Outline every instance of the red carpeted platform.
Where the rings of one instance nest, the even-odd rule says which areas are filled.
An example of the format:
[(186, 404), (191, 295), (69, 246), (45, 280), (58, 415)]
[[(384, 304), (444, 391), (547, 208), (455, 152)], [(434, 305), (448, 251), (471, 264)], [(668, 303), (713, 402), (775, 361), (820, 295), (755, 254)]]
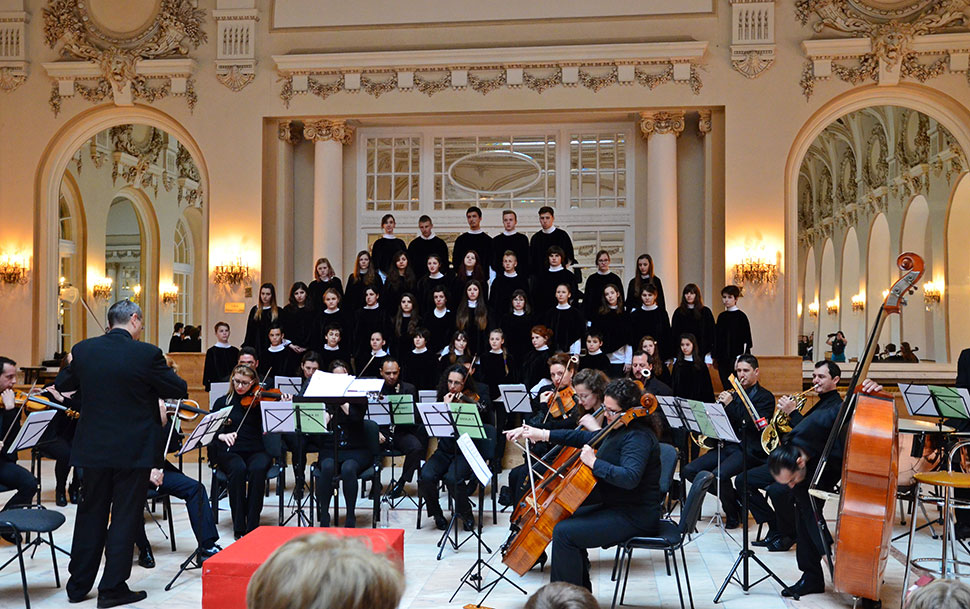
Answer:
[(240, 609), (245, 607), (246, 589), (252, 575), (265, 561), (276, 548), (293, 538), (315, 533), (323, 533), (340, 536), (365, 538), (375, 552), (385, 554), (395, 562), (403, 572), (403, 545), (404, 531), (400, 529), (365, 529), (278, 527), (262, 526), (245, 536), (203, 563), (202, 576), (203, 594), (202, 609)]

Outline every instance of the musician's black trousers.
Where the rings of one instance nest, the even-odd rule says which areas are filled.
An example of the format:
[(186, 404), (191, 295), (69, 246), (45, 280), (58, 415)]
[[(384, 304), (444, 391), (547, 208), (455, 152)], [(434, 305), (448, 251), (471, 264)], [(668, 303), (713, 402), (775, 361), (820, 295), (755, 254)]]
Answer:
[[(203, 484), (193, 479), (171, 466), (167, 466), (164, 470), (163, 483), (159, 488), (160, 493), (167, 494), (184, 500), (192, 530), (196, 537), (199, 548), (209, 548), (220, 538), (215, 522), (213, 513), (209, 504), (209, 497)], [(150, 546), (143, 526), (136, 531), (136, 544), (140, 549)]]
[[(747, 482), (748, 494), (748, 506), (752, 515), (759, 524), (768, 523), (770, 532), (794, 539), (796, 535), (796, 528), (795, 521), (796, 517), (791, 490), (788, 486), (776, 483), (767, 464), (763, 464), (749, 469)], [(735, 479), (735, 487), (739, 496), (743, 493), (743, 477), (740, 473)], [(761, 494), (762, 489), (766, 492), (767, 496)]]
[[(346, 517), (350, 524), (356, 525), (356, 517), (355, 512), (358, 488), (358, 477), (371, 462), (370, 453), (364, 449), (351, 449), (338, 451), (339, 467), (339, 478), (342, 483), (345, 502)], [(315, 487), (319, 515), (322, 526), (330, 526), (329, 511), (333, 494), (334, 485), (335, 463), (331, 452), (329, 456), (324, 456), (322, 452), (319, 464), (319, 480)]]
[(402, 484), (412, 480), (420, 465), (420, 461), (427, 455), (428, 439), (426, 432), (420, 427), (414, 427), (414, 431), (404, 430), (400, 427), (395, 430), (392, 440), (392, 445), (395, 450), (404, 453), (404, 461), (398, 482)]
[(0, 460), (0, 484), (17, 491), (4, 505), (3, 510), (28, 505), (37, 490), (38, 481), (28, 470), (20, 466), (15, 462)]
[(133, 544), (138, 527), (143, 527), (143, 512), (149, 480), (149, 468), (130, 469), (85, 467), (85, 492), (77, 510), (69, 571), (71, 575), (66, 587), (69, 598), (83, 598), (92, 588), (103, 553), (105, 557), (104, 571), (98, 586), (99, 593), (123, 592), (127, 590), (126, 582), (131, 572)]
[(640, 506), (633, 508), (626, 506), (607, 507), (601, 504), (580, 507), (574, 515), (558, 523), (553, 529), (552, 550), (551, 582), (561, 581), (584, 587), (591, 590), (587, 549), (617, 545), (634, 536), (647, 536), (656, 533), (659, 514), (647, 515), (642, 514), (644, 508)]
[(824, 553), (820, 531), (812, 507), (812, 502), (816, 503), (820, 515), (824, 505), (823, 501), (811, 497), (808, 493), (808, 486), (807, 482), (792, 489), (792, 496), (797, 515), (796, 522), (796, 538), (797, 542), (796, 553), (797, 565), (803, 573), (803, 578), (809, 586), (824, 586), (824, 577), (821, 563)]
[(228, 479), (228, 490), (234, 533), (241, 536), (259, 527), (260, 515), (262, 510), (267, 473), (273, 458), (264, 451), (252, 452), (244, 451), (232, 452), (226, 451), (224, 443), (217, 441), (210, 444), (210, 457), (226, 475)]
[(425, 502), (428, 515), (432, 517), (443, 515), (439, 500), (438, 483), (444, 479), (454, 500), (456, 513), (469, 517), (472, 513), (472, 508), (468, 497), (467, 482), (472, 476), (472, 470), (463, 455), (459, 454), (450, 455), (438, 450), (427, 460), (420, 473), (419, 482), (419, 490)]
[[(720, 450), (720, 467), (718, 467), (718, 451), (714, 449), (692, 461), (683, 468), (682, 475), (685, 479), (692, 482), (698, 473), (705, 471), (711, 471), (716, 476), (719, 489), (718, 492), (722, 507), (728, 520), (740, 520), (740, 513), (738, 499), (731, 479), (742, 472), (744, 463), (744, 456), (739, 444), (727, 444)], [(708, 489), (711, 494), (716, 493), (713, 485)]]

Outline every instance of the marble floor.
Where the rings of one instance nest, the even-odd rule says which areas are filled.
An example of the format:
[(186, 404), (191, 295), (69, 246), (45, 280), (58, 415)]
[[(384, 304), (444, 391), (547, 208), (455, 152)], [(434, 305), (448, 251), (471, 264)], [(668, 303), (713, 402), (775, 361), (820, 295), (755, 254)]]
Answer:
[[(709, 523), (717, 502), (709, 496), (700, 525), (701, 533), (685, 548), (695, 607), (722, 607), (729, 609), (796, 607), (802, 609), (852, 607), (852, 599), (831, 592), (808, 596), (797, 602), (781, 598), (779, 584), (768, 579), (744, 593), (738, 585), (730, 583), (719, 605), (712, 604), (715, 593), (738, 556), (741, 529), (726, 533)], [(434, 559), (440, 534), (425, 517), (420, 530), (415, 529), (416, 507), (407, 500), (390, 513), (390, 526), (405, 530), (405, 566), (407, 587), (400, 606), (406, 608), (462, 607), (480, 602), (483, 596), (466, 586), (450, 601), (464, 572), (476, 561), (475, 545), (470, 542), (457, 551), (446, 548), (440, 561)], [(184, 572), (169, 593), (163, 590), (195, 545), (184, 506), (172, 502), (178, 551), (172, 553), (166, 536), (168, 529), (158, 509), (159, 528), (146, 515), (146, 527), (156, 555), (157, 566), (149, 571), (134, 565), (129, 583), (132, 588), (148, 590), (148, 598), (137, 607), (193, 608), (201, 606), (201, 571)], [(627, 607), (675, 608), (680, 606), (674, 577), (667, 576), (662, 553), (642, 551), (635, 553), (626, 598)], [(67, 577), (67, 556), (57, 555), (63, 587), (55, 588), (49, 552), (39, 550), (35, 557), (27, 559), (27, 575), (32, 607), (40, 609), (67, 607), (63, 583)], [(591, 550), (593, 590), (602, 607), (610, 607), (614, 589), (611, 572), (614, 550)], [(19, 574), (15, 561), (0, 573), (0, 608), (24, 606)], [(758, 550), (758, 555), (788, 584), (798, 579), (794, 549), (784, 554)], [(488, 608), (522, 608), (527, 597), (506, 582), (500, 582), (482, 604)], [(883, 592), (883, 607), (898, 607), (903, 573), (900, 560), (890, 557)], [(76, 507), (56, 508), (53, 504), (53, 490), (44, 490), (43, 503), (51, 509), (61, 509), (68, 520), (55, 534), (55, 543), (69, 551)], [(498, 524), (493, 525), (487, 512), (483, 539), (494, 551), (507, 536), (508, 516), (500, 513)], [(511, 579), (531, 594), (548, 580), (548, 564), (544, 573), (534, 570), (521, 578), (510, 572)], [(926, 532), (920, 533), (915, 543), (916, 555), (938, 555), (940, 545)], [(229, 512), (224, 501), (219, 524), (223, 547), (233, 542)], [(276, 524), (277, 506), (272, 493), (263, 510), (263, 524)], [(361, 527), (370, 525), (369, 501), (361, 501), (357, 519)], [(0, 562), (14, 556), (12, 546), (0, 541)], [(48, 488), (53, 480), (53, 465), (45, 460), (43, 479)], [(758, 566), (751, 562), (751, 581), (757, 580), (763, 574)], [(82, 609), (95, 606), (94, 597), (76, 606)], [(492, 556), (490, 564), (501, 566), (500, 555)], [(186, 472), (194, 476), (196, 464), (187, 464)], [(898, 549), (905, 553), (905, 539), (895, 543)], [(825, 515), (834, 517), (834, 507), (830, 505)], [(757, 529), (752, 520), (750, 531), (753, 536)], [(896, 520), (897, 532), (905, 530)], [(206, 470), (204, 480), (208, 486), (209, 476)]]

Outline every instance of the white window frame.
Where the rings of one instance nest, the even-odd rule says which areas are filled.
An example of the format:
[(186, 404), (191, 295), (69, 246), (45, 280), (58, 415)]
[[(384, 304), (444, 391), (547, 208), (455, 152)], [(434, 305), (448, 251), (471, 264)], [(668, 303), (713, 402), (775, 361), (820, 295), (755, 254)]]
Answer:
[[(631, 275), (635, 258), (635, 222), (637, 194), (635, 158), (636, 154), (635, 124), (620, 122), (598, 123), (508, 124), (457, 126), (395, 127), (369, 127), (358, 129), (356, 136), (356, 188), (357, 192), (356, 223), (358, 227), (355, 250), (368, 249), (368, 234), (381, 234), (380, 218), (387, 213), (392, 213), (397, 221), (397, 234), (406, 241), (417, 234), (417, 223), (420, 216), (426, 214), (433, 219), (436, 233), (464, 232), (467, 228), (464, 210), (435, 210), (434, 205), (434, 138), (439, 137), (482, 136), (494, 137), (498, 135), (519, 137), (556, 135), (556, 225), (571, 231), (624, 231), (624, 275)], [(623, 133), (626, 141), (625, 168), (626, 208), (570, 208), (570, 135), (586, 133)], [(418, 210), (394, 212), (366, 210), (366, 140), (372, 138), (391, 138), (396, 137), (420, 138), (420, 198)], [(539, 229), (537, 210), (517, 210), (519, 231), (530, 236)], [(482, 228), (493, 236), (502, 231), (501, 214), (499, 209), (485, 209)], [(593, 269), (584, 269), (585, 276)]]

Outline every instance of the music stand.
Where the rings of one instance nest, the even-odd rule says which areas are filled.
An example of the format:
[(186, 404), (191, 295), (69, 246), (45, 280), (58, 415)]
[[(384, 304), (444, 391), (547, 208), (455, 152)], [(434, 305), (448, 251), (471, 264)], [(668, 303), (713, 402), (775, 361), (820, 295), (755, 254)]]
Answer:
[[(721, 403), (707, 403), (679, 398), (678, 403), (687, 414), (687, 408), (694, 417), (701, 434), (716, 441), (716, 471), (720, 472), (721, 460), (721, 452), (725, 442), (739, 443), (740, 441), (734, 431)], [(731, 537), (726, 531), (719, 509), (717, 510), (708, 527), (715, 524), (720, 527), (723, 536)], [(716, 485), (715, 494), (720, 505), (720, 484)], [(715, 426), (713, 420), (719, 421), (719, 426)]]
[[(480, 605), (492, 590), (500, 581), (505, 580), (523, 593), (528, 594), (525, 590), (509, 579), (505, 574), (508, 569), (501, 571), (492, 566), (482, 558), (482, 549), (485, 545), (482, 538), (482, 531), (484, 516), (484, 488), (492, 480), (492, 472), (471, 438), (468, 434), (462, 434), (457, 441), (458, 446), (479, 482), (479, 497), (477, 531), (477, 559), (461, 578), (459, 585), (449, 600), (451, 602), (464, 585), (468, 585), (477, 592), (488, 591), (479, 604)], [(483, 568), (489, 569), (496, 575), (495, 579), (487, 584), (483, 583)]]
[(437, 401), (437, 395), (436, 390), (425, 390), (421, 389), (423, 390), (418, 390), (418, 403), (431, 403)]
[[(325, 429), (329, 419), (323, 405), (318, 403), (282, 402), (260, 401), (261, 413), (264, 433), (293, 433), (296, 440), (296, 450), (299, 455), (303, 453), (303, 441), (305, 433), (318, 433), (321, 427)], [(297, 520), (297, 526), (303, 526), (303, 521), (306, 520), (306, 526), (312, 526), (312, 518), (307, 516), (304, 512), (304, 500), (302, 494), (302, 485), (298, 484), (294, 489), (295, 508), (288, 518), (283, 522), (284, 527), (295, 516)]]
[(18, 451), (32, 448), (38, 444), (57, 411), (52, 409), (30, 413), (25, 420), (7, 451), (8, 454), (16, 454)]
[[(690, 432), (700, 433), (700, 429), (691, 410), (684, 411), (680, 405), (681, 398), (670, 396), (656, 396), (661, 411), (672, 429), (684, 429), (683, 444), (679, 451), (680, 471), (683, 472), (687, 464), (687, 459), (690, 452)], [(679, 486), (680, 494), (678, 501), (683, 506), (686, 500), (686, 481), (682, 478)]]
[(525, 415), (532, 413), (532, 405), (530, 399), (530, 394), (524, 384), (499, 384), (498, 388), (507, 413), (512, 414), (516, 413)]
[(275, 376), (274, 381), (275, 388), (281, 392), (292, 395), (299, 395), (302, 390), (303, 379), (301, 377)]
[[(218, 411), (205, 415), (184, 442), (182, 448), (176, 453), (180, 460), (184, 455), (193, 450), (198, 449), (211, 443), (228, 418), (231, 412), (231, 408), (224, 408)], [(165, 591), (169, 591), (180, 576), (186, 571), (200, 569), (203, 562), (198, 560), (198, 555), (201, 548), (197, 547), (180, 566), (178, 571), (165, 587)], [(201, 505), (203, 492), (197, 494)], [(205, 509), (205, 506), (200, 505), (200, 509)], [(199, 458), (201, 463), (201, 454)]]
[[(414, 397), (409, 394), (378, 394), (369, 397), (365, 417), (381, 427), (388, 428), (390, 436), (387, 442), (392, 442), (396, 429), (396, 425), (414, 425)], [(388, 494), (385, 498), (390, 508), (395, 508), (406, 499), (417, 505), (411, 497), (405, 494), (396, 500), (391, 499)], [(391, 476), (388, 487), (393, 488), (398, 481), (394, 476), (394, 465), (392, 456), (391, 467)]]

